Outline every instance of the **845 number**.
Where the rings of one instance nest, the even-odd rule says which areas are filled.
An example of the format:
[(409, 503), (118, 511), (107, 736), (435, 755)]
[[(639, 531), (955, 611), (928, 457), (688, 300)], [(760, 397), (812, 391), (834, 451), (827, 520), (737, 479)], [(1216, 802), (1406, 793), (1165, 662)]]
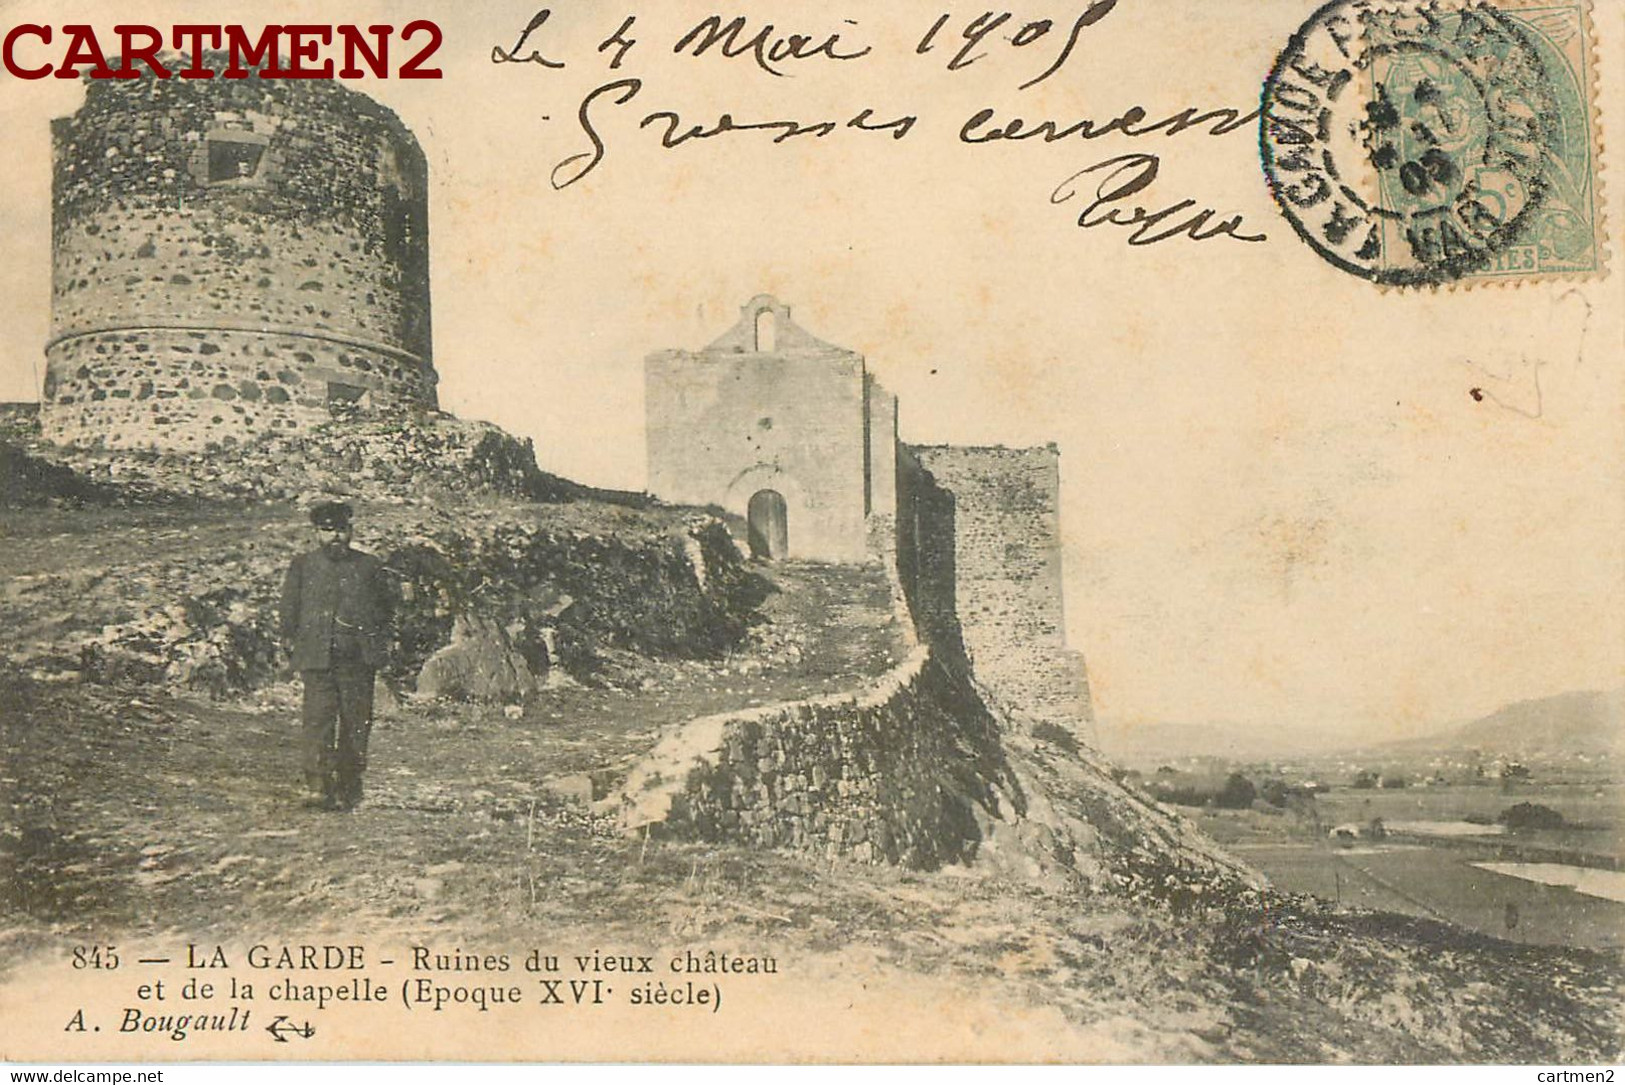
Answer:
[(119, 958), (115, 946), (75, 946), (72, 951), (73, 968), (77, 970), (89, 969), (96, 970), (113, 970), (119, 967)]

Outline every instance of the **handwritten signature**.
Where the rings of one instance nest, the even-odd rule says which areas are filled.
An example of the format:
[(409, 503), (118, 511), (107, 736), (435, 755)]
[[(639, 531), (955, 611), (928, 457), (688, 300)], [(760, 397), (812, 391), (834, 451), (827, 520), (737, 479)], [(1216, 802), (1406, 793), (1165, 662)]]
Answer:
[(1134, 152), (1109, 158), (1071, 174), (1054, 189), (1050, 198), (1052, 204), (1063, 204), (1079, 197), (1083, 178), (1101, 175), (1092, 197), (1076, 219), (1080, 229), (1112, 225), (1131, 230), (1125, 242), (1132, 246), (1146, 246), (1184, 234), (1196, 242), (1225, 236), (1240, 242), (1265, 242), (1266, 234), (1240, 232), (1245, 220), (1239, 213), (1214, 223), (1217, 211), (1206, 207), (1189, 214), (1198, 202), (1188, 198), (1154, 212), (1137, 205), (1126, 207), (1122, 205), (1156, 181), (1161, 166), (1158, 155)]

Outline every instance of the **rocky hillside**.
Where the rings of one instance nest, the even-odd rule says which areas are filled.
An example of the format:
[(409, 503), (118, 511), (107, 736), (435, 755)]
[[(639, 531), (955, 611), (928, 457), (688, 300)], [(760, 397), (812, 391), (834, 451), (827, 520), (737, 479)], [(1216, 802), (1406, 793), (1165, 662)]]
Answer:
[(528, 447), (492, 427), (440, 417), (347, 424), (199, 456), (58, 450), (20, 434), (0, 443), (4, 504), (17, 511), (3, 612), (14, 634), (8, 659), (24, 670), (69, 680), (152, 683), (219, 696), (256, 689), (276, 676), (275, 607), (287, 561), (313, 542), (302, 510), (318, 498), (344, 497), (358, 508), (357, 545), (382, 557), (400, 585), (399, 650), (390, 675), (399, 689), (414, 690), (431, 656), (451, 649), (465, 657), (430, 668), (435, 692), (519, 701), (553, 670), (589, 683), (634, 682), (637, 658), (718, 657), (742, 638), (766, 587), (746, 569), (722, 522), (700, 511), (660, 507), (637, 495), (598, 492), (540, 472)]
[[(828, 978), (832, 1022), (858, 995), (850, 976), (928, 1006), (986, 1003), (996, 1021), (1042, 1021), (1047, 1044), (1027, 1056), (1134, 1060), (1605, 1061), (1619, 1057), (1620, 962), (1602, 954), (1512, 945), (1401, 917), (1348, 912), (1271, 893), (1181, 819), (1127, 792), (1063, 730), (1003, 719), (960, 676), (918, 669), (892, 587), (879, 567), (747, 564), (714, 514), (581, 487), (539, 472), (527, 447), (492, 428), (443, 418), (362, 422), (195, 457), (60, 451), (38, 443), (25, 418), (0, 418), (0, 621), (9, 634), (0, 668), (0, 968), (25, 971), (75, 938), (161, 939), (296, 936), (334, 925), (493, 951), (524, 944), (747, 946), (792, 960), (800, 976)], [(973, 847), (893, 850), (922, 869), (890, 865), (886, 840), (847, 858), (732, 839), (630, 833), (605, 807), (662, 742), (710, 718), (726, 738), (736, 721), (796, 719), (806, 747), (868, 734), (875, 756), (845, 750), (871, 778), (903, 777), (910, 803)], [(271, 650), (272, 611), (288, 557), (310, 544), (302, 508), (320, 495), (342, 495), (358, 507), (358, 545), (383, 557), (402, 585), (401, 651), (388, 679), (362, 807), (342, 819), (298, 809), (297, 685)], [(752, 750), (751, 787), (783, 802), (769, 750)], [(905, 750), (886, 747), (907, 726), (919, 732)], [(937, 1046), (908, 1053), (946, 1059), (960, 1049)]]

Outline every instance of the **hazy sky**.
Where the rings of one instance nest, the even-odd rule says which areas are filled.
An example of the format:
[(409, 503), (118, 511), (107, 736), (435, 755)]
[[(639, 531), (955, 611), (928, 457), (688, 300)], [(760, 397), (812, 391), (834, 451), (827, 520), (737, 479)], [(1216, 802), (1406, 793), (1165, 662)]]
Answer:
[[(1047, 81), (1018, 90), (1050, 63), (1081, 5), (1049, 5), (1057, 30), (1017, 51), (1014, 23), (984, 41), (981, 60), (950, 74), (948, 38), (984, 8), (937, 4), (750, 3), (753, 20), (873, 48), (859, 61), (804, 60), (776, 79), (744, 58), (673, 59), (671, 44), (709, 9), (671, 3), (562, 3), (533, 43), (567, 68), (490, 64), (491, 46), (508, 46), (537, 7), (510, 3), (384, 5), (359, 2), (329, 5), (0, 3), (0, 23), (216, 22), (404, 22), (427, 15), (444, 28), (440, 81), (363, 83), (418, 135), (430, 160), (435, 344), (443, 407), (534, 438), (543, 467), (595, 484), (642, 488), (642, 356), (659, 348), (704, 346), (756, 292), (776, 293), (813, 335), (860, 351), (900, 399), (905, 440), (1061, 446), (1070, 640), (1087, 655), (1099, 713), (1124, 719), (1239, 720), (1293, 729), (1361, 727), (1375, 736), (1477, 715), (1512, 699), (1622, 682), (1625, 291), (1620, 282), (1390, 294), (1325, 265), (1289, 229), (1265, 190), (1252, 127), (1231, 134), (965, 146), (956, 134), (970, 114), (1106, 121), (1137, 104), (1156, 118), (1190, 106), (1251, 108), (1277, 50), (1319, 0), (1226, 4), (1122, 0)], [(34, 398), (49, 319), (49, 118), (73, 111), (82, 92), (70, 81), (0, 78), (0, 225), (7, 245), (0, 290), (10, 333), (0, 345), (0, 399)], [(1155, 210), (1188, 197), (1269, 236), (1265, 243), (1181, 240), (1131, 249), (1118, 229), (1078, 230), (1079, 203), (1051, 204), (1051, 193), (1071, 174), (1119, 154), (1160, 154), (1160, 177), (1133, 200)], [(868, 107), (872, 124), (917, 115), (905, 139), (847, 129), (774, 146), (767, 132), (737, 133), (664, 150), (644, 115), (673, 109), (689, 124), (845, 120)], [(560, 192), (547, 179), (558, 161), (592, 149), (575, 118), (584, 96), (609, 79), (643, 79), (632, 102), (593, 107), (607, 152), (596, 171)], [(639, 15), (621, 71), (594, 49), (629, 14)], [(913, 45), (942, 11), (956, 15), (928, 54)], [(1602, 82), (1604, 112), (1625, 116), (1621, 84)], [(1608, 184), (1616, 237), (1625, 182)], [(1602, 71), (1625, 72), (1613, 40)]]

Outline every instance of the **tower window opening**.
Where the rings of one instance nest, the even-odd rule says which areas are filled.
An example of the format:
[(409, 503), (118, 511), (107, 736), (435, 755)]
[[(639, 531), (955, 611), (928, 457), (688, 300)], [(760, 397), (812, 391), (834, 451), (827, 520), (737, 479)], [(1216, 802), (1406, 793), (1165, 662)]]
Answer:
[(265, 146), (259, 143), (231, 140), (211, 139), (208, 144), (208, 178), (211, 183), (250, 179), (257, 175), (265, 152)]

